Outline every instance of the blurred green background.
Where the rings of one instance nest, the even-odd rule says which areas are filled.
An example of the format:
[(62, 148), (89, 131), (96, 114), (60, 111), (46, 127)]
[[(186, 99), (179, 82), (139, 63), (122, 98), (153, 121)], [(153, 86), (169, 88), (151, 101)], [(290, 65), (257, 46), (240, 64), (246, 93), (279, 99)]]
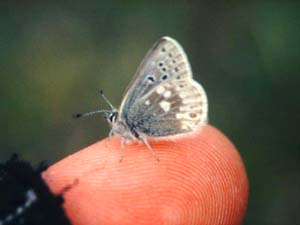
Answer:
[(22, 157), (35, 163), (45, 159), (54, 162), (107, 136), (109, 129), (105, 121), (99, 116), (79, 120), (75, 120), (71, 117), (73, 113), (108, 107), (100, 99), (98, 92), (101, 88), (115, 105), (119, 105), (126, 87), (143, 57), (155, 41), (162, 36), (168, 35), (177, 39), (184, 47), (189, 57), (196, 79), (203, 84), (208, 94), (210, 123), (222, 130), (234, 142), (243, 158), (247, 169), (250, 181), (250, 191), (249, 204), (244, 224), (266, 225), (299, 224), (298, 212), (300, 208), (299, 194), (300, 186), (299, 156), (300, 144), (298, 127), (300, 123), (300, 74), (300, 4), (294, 1), (161, 1), (156, 3), (148, 1), (128, 1), (122, 4), (115, 1), (55, 1), (16, 0), (0, 2), (0, 71), (1, 75), (0, 92), (1, 104), (0, 119), (1, 125), (0, 136), (1, 144), (0, 161), (4, 162), (13, 152), (20, 153)]

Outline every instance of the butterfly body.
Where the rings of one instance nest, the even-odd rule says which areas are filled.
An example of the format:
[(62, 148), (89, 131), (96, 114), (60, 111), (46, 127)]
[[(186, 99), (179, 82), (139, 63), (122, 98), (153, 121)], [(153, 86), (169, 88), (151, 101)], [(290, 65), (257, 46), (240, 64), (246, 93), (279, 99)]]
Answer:
[[(138, 68), (122, 102), (119, 110), (115, 109), (109, 102), (102, 93), (103, 97), (108, 103), (113, 110), (100, 110), (96, 112), (104, 113), (106, 118), (112, 127), (110, 136), (114, 134), (122, 137), (122, 143), (127, 140), (140, 140), (144, 142), (154, 155), (155, 155), (151, 147), (147, 141), (147, 137), (164, 137), (191, 132), (203, 126), (207, 123), (208, 104), (206, 94), (202, 86), (193, 79), (191, 68), (185, 52), (177, 41), (169, 37), (163, 37), (154, 44), (147, 54)], [(94, 114), (95, 112), (85, 114), (88, 115)]]

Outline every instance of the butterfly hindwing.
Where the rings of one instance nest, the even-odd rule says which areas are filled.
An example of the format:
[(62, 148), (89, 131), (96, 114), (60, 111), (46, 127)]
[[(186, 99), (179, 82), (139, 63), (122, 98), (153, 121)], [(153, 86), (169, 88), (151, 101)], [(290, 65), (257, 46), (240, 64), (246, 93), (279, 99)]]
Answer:
[(183, 80), (179, 81), (171, 80), (161, 84), (142, 98), (137, 101), (135, 105), (132, 106), (132, 113), (129, 114), (127, 118), (127, 122), (129, 126), (134, 128), (138, 132), (144, 133), (149, 136), (166, 136), (193, 131), (200, 125), (206, 124), (207, 120), (207, 102), (205, 94), (197, 83), (192, 80)]

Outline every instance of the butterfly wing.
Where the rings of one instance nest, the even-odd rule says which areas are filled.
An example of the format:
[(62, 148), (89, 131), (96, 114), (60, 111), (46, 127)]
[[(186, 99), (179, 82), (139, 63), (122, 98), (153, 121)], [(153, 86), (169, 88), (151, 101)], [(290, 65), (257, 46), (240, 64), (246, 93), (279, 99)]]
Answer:
[(191, 131), (197, 128), (198, 126), (207, 122), (207, 100), (205, 92), (201, 85), (192, 79), (192, 72), (187, 58), (182, 48), (174, 39), (167, 37), (162, 37), (150, 50), (139, 67), (132, 83), (122, 103), (120, 110), (120, 119), (125, 121), (131, 130), (151, 136), (166, 136)]

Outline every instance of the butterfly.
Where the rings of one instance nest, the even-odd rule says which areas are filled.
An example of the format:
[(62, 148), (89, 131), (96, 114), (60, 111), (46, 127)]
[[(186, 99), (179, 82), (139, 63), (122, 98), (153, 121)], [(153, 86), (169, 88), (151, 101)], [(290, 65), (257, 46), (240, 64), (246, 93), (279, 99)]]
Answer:
[(191, 67), (187, 57), (183, 49), (177, 41), (169, 37), (161, 37), (154, 45), (145, 56), (136, 73), (128, 89), (119, 109), (115, 108), (101, 92), (102, 97), (110, 106), (112, 110), (102, 110), (81, 114), (77, 114), (76, 117), (88, 116), (97, 113), (103, 113), (105, 117), (111, 126), (110, 136), (117, 135), (121, 137), (122, 143), (122, 149), (124, 153), (124, 143), (128, 140), (138, 140), (143, 141), (153, 155), (158, 158), (147, 140), (150, 137), (165, 137), (192, 132), (208, 123), (208, 105), (206, 93), (202, 86), (196, 81), (193, 78)]

